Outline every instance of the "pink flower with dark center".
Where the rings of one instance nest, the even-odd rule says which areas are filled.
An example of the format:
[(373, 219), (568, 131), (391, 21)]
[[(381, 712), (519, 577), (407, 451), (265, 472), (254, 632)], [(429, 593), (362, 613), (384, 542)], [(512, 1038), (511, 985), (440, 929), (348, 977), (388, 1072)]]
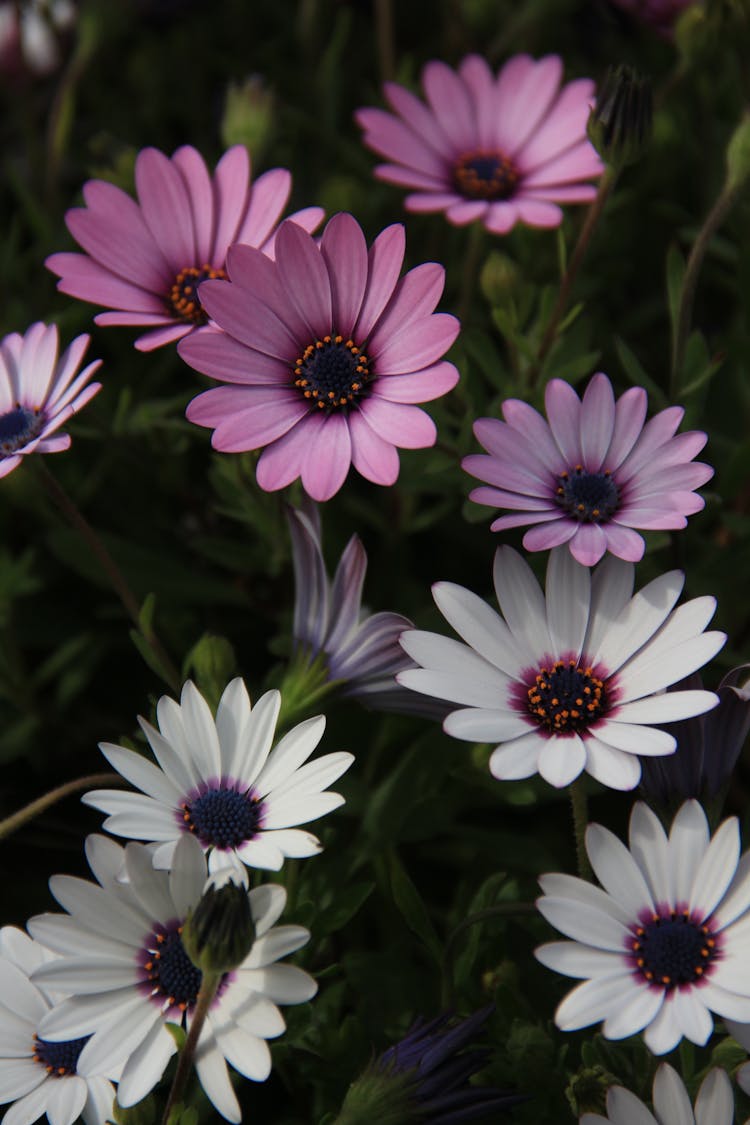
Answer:
[(444, 211), (449, 221), (459, 226), (480, 219), (491, 232), (505, 235), (518, 221), (534, 227), (556, 227), (562, 220), (561, 203), (591, 201), (596, 191), (588, 181), (602, 173), (602, 163), (586, 136), (586, 125), (595, 84), (589, 79), (578, 79), (561, 87), (562, 60), (550, 54), (538, 61), (524, 54), (509, 59), (496, 76), (482, 57), (470, 54), (455, 71), (439, 60), (428, 63), (421, 74), (427, 104), (399, 84), (386, 83), (383, 91), (394, 113), (374, 108), (360, 108), (355, 117), (364, 131), (364, 143), (388, 161), (374, 170), (379, 179), (412, 189), (405, 202), (406, 210), (422, 212)]
[[(240, 144), (229, 149), (220, 160), (212, 177), (198, 151), (187, 145), (178, 149), (171, 158), (153, 147), (140, 151), (134, 168), (138, 202), (113, 184), (98, 180), (90, 181), (82, 189), (86, 207), (68, 210), (66, 225), (85, 253), (56, 253), (48, 258), (45, 265), (60, 277), (58, 288), (64, 293), (117, 310), (96, 315), (97, 325), (136, 325), (151, 329), (136, 340), (136, 348), (145, 352), (177, 340), (208, 322), (198, 296), (198, 287), (207, 278), (224, 278), (228, 246), (235, 242), (252, 245), (272, 257), (276, 228), (291, 191), (291, 174), (281, 167), (266, 172), (252, 184), (248, 150)], [(309, 207), (289, 217), (307, 231), (315, 229), (323, 218), (322, 208)]]
[(490, 486), (474, 489), (469, 496), (475, 502), (513, 510), (513, 514), (499, 517), (491, 526), (493, 532), (533, 524), (522, 540), (527, 551), (545, 550), (567, 543), (573, 556), (584, 566), (594, 566), (607, 551), (632, 563), (642, 558), (646, 543), (634, 529), (681, 529), (687, 525), (686, 517), (704, 508), (704, 500), (693, 491), (714, 476), (712, 467), (693, 460), (707, 442), (706, 434), (696, 430), (674, 435), (685, 413), (681, 407), (668, 407), (646, 423), (647, 395), (642, 387), (629, 388), (616, 402), (608, 376), (598, 372), (590, 381), (581, 401), (572, 386), (559, 379), (550, 380), (545, 395), (547, 421), (528, 404), (511, 398), (501, 405), (505, 421), (487, 418), (476, 421), (473, 432), (488, 452), (463, 458), (463, 469)]
[(406, 244), (402, 225), (386, 227), (368, 250), (362, 229), (350, 214), (338, 214), (327, 224), (319, 243), (292, 221), (280, 225), (274, 261), (250, 246), (236, 245), (228, 253), (229, 280), (209, 280), (202, 285), (201, 300), (215, 324), (179, 342), (180, 356), (195, 369), (232, 386), (213, 388), (196, 397), (186, 410), (189, 420), (214, 430), (212, 445), (220, 451), (233, 452), (265, 448), (257, 464), (257, 483), (267, 491), (283, 488), (301, 475), (304, 490), (315, 500), (326, 501), (340, 489), (352, 464), (368, 481), (391, 486), (400, 472), (397, 448), (420, 448), (434, 445), (437, 430), (431, 418), (414, 404), (434, 399), (451, 390), (459, 378), (455, 366), (440, 359), (458, 335), (459, 323), (454, 316), (432, 312), (442, 292), (445, 270), (436, 263), (421, 264), (399, 279)]
[(88, 381), (101, 364), (100, 360), (94, 361), (76, 374), (91, 338), (85, 334), (76, 338), (58, 360), (58, 326), (36, 322), (23, 334), (13, 333), (0, 340), (0, 477), (5, 476), (18, 466), (23, 456), (33, 453), (53, 453), (66, 450), (71, 444), (70, 435), (55, 433), (72, 415), (81, 409), (101, 388), (101, 383)]

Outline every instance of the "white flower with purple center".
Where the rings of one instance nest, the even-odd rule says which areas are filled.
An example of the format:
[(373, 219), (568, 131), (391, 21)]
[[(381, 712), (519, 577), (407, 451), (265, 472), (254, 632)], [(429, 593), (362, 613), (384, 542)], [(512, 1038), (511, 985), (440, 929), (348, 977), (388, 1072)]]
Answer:
[(554, 1018), (560, 1030), (573, 1031), (601, 1021), (605, 1038), (620, 1039), (642, 1032), (647, 1045), (656, 1055), (672, 1051), (683, 1037), (704, 1046), (713, 1031), (713, 1015), (750, 1022), (750, 852), (740, 856), (740, 838), (737, 817), (726, 819), (711, 839), (704, 810), (694, 799), (683, 803), (667, 837), (657, 816), (641, 801), (635, 805), (631, 816), (629, 849), (611, 832), (597, 823), (588, 826), (585, 846), (600, 887), (566, 874), (547, 874), (539, 879), (544, 894), (536, 904), (544, 918), (573, 941), (547, 943), (536, 950), (536, 957), (549, 968), (583, 981), (560, 1003)]
[(675, 751), (675, 737), (653, 726), (710, 710), (718, 701), (714, 693), (698, 690), (664, 692), (666, 688), (709, 660), (725, 643), (724, 633), (704, 631), (715, 610), (715, 599), (702, 596), (675, 609), (685, 576), (674, 570), (654, 580), (633, 596), (634, 566), (608, 555), (593, 574), (575, 560), (564, 546), (550, 552), (545, 598), (528, 564), (510, 547), (496, 551), (493, 580), (503, 618), (475, 594), (453, 583), (439, 582), (432, 589), (440, 612), (466, 643), (417, 629), (403, 634), (400, 642), (420, 668), (399, 673), (396, 679), (408, 688), (463, 705), (444, 719), (446, 733), (469, 742), (499, 742), (490, 759), (490, 770), (498, 780), (518, 780), (538, 773), (557, 788), (568, 785), (584, 770), (609, 787), (626, 790), (637, 785), (642, 771), (638, 755), (664, 755)]
[[(39, 1031), (49, 1041), (88, 1036), (76, 1064), (82, 1077), (100, 1073), (105, 1060), (123, 1064), (117, 1100), (125, 1109), (140, 1101), (156, 1086), (177, 1047), (166, 1021), (189, 1027), (202, 980), (201, 971), (190, 961), (180, 938), (186, 918), (203, 896), (207, 875), (205, 856), (192, 836), (182, 837), (170, 872), (154, 870), (148, 848), (132, 842), (124, 849), (105, 837), (89, 836), (86, 843), (87, 857), (98, 884), (60, 874), (49, 881), (52, 893), (68, 915), (41, 914), (29, 922), (30, 933), (61, 956), (34, 971), (35, 983), (63, 990), (69, 997), (41, 1020)], [(202, 1087), (220, 1115), (236, 1123), (242, 1118), (225, 1062), (253, 1081), (265, 1081), (272, 1063), (266, 1040), (281, 1035), (286, 1027), (277, 1004), (298, 1004), (314, 997), (317, 983), (299, 967), (275, 962), (304, 945), (310, 937), (308, 930), (294, 925), (274, 926), (286, 903), (286, 890), (268, 883), (249, 891), (249, 904), (256, 936), (249, 954), (236, 969), (224, 974), (208, 1012), (195, 1054), (195, 1069)]]
[(463, 470), (487, 483), (469, 494), (474, 502), (512, 510), (512, 514), (499, 516), (490, 527), (494, 531), (532, 525), (522, 538), (527, 551), (546, 550), (567, 543), (573, 556), (583, 565), (594, 566), (607, 551), (630, 562), (640, 561), (646, 545), (636, 529), (681, 529), (687, 525), (687, 516), (702, 510), (705, 501), (693, 491), (713, 477), (712, 467), (693, 460), (707, 442), (706, 434), (695, 430), (674, 436), (685, 412), (680, 406), (667, 407), (646, 423), (647, 395), (642, 387), (629, 388), (616, 402), (608, 376), (598, 372), (590, 381), (581, 401), (572, 387), (559, 378), (549, 381), (545, 392), (546, 420), (528, 404), (511, 398), (501, 405), (505, 421), (485, 417), (474, 424), (474, 434), (488, 452), (463, 458)]
[(4, 927), (0, 932), (0, 1104), (12, 1103), (3, 1116), (4, 1125), (29, 1125), (45, 1114), (52, 1125), (71, 1125), (81, 1116), (86, 1125), (101, 1125), (110, 1115), (115, 1096), (112, 1080), (119, 1078), (120, 1068), (112, 1057), (102, 1056), (101, 1064), (83, 1076), (78, 1070), (78, 1060), (88, 1040), (87, 1036), (55, 1042), (47, 1040), (38, 1033), (41, 1022), (63, 995), (31, 982), (29, 978), (34, 970), (53, 960), (55, 955), (14, 927)]
[(178, 841), (186, 833), (194, 835), (208, 855), (209, 871), (247, 866), (278, 870), (286, 857), (302, 858), (319, 853), (321, 844), (313, 834), (292, 826), (315, 820), (344, 803), (342, 795), (324, 790), (353, 763), (353, 755), (343, 752), (325, 755), (305, 765), (322, 737), (326, 719), (321, 715), (294, 726), (271, 751), (281, 700), (279, 691), (268, 691), (252, 707), (243, 681), (237, 677), (225, 688), (214, 719), (206, 702), (191, 681), (184, 684), (180, 705), (166, 695), (157, 702), (158, 731), (144, 719), (138, 719), (158, 764), (126, 748), (106, 743), (99, 746), (111, 766), (142, 792), (97, 789), (84, 795), (83, 802), (108, 814), (104, 827), (114, 834), (155, 843), (154, 866), (170, 867)]
[(734, 1100), (730, 1081), (725, 1071), (719, 1068), (711, 1069), (702, 1082), (693, 1108), (683, 1081), (674, 1069), (667, 1063), (662, 1063), (656, 1071), (653, 1086), (653, 1115), (640, 1099), (623, 1087), (615, 1086), (607, 1091), (607, 1117), (587, 1112), (579, 1120), (579, 1125), (734, 1125)]

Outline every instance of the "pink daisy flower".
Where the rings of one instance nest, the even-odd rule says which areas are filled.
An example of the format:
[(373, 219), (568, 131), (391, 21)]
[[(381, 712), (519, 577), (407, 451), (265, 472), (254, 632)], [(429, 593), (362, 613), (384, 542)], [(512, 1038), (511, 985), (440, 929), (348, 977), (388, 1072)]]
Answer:
[(280, 225), (274, 261), (249, 246), (233, 245), (228, 256), (229, 281), (205, 281), (200, 298), (215, 324), (179, 342), (180, 356), (195, 369), (232, 386), (209, 389), (191, 402), (186, 413), (191, 422), (214, 429), (213, 448), (235, 452), (265, 448), (257, 464), (257, 483), (267, 491), (283, 488), (301, 475), (304, 490), (315, 500), (326, 501), (342, 487), (351, 463), (369, 481), (391, 486), (400, 472), (397, 447), (420, 448), (433, 445), (437, 431), (431, 418), (414, 404), (437, 398), (451, 389), (459, 379), (455, 366), (440, 359), (456, 338), (460, 324), (454, 316), (432, 312), (443, 290), (445, 270), (435, 262), (420, 265), (398, 280), (406, 243), (402, 225), (386, 227), (368, 250), (362, 229), (350, 214), (339, 214), (330, 219), (319, 243), (292, 221)]
[(390, 82), (383, 89), (393, 113), (374, 108), (359, 109), (355, 117), (364, 131), (364, 143), (388, 161), (374, 170), (380, 179), (412, 189), (405, 202), (406, 210), (422, 212), (444, 211), (449, 221), (459, 226), (480, 219), (491, 233), (505, 234), (519, 221), (534, 227), (557, 227), (563, 219), (559, 203), (587, 202), (595, 196), (595, 187), (587, 182), (601, 173), (603, 167), (585, 132), (595, 83), (581, 78), (562, 86), (562, 60), (550, 54), (537, 61), (525, 54), (510, 58), (495, 76), (484, 59), (474, 54), (463, 59), (457, 72), (439, 60), (428, 63), (421, 74), (427, 105), (403, 86)]
[(497, 518), (490, 527), (495, 531), (535, 524), (522, 538), (527, 551), (545, 550), (567, 543), (573, 556), (584, 566), (594, 566), (607, 551), (632, 563), (642, 558), (646, 543), (634, 529), (684, 529), (687, 516), (704, 508), (704, 500), (693, 491), (714, 476), (712, 467), (692, 460), (706, 444), (707, 434), (694, 430), (674, 436), (685, 411), (676, 405), (660, 412), (644, 425), (648, 399), (643, 387), (630, 388), (616, 401), (608, 376), (598, 372), (590, 381), (581, 401), (572, 386), (559, 379), (550, 380), (545, 393), (547, 420), (521, 400), (509, 399), (501, 405), (505, 421), (487, 418), (476, 421), (473, 432), (489, 455), (470, 455), (462, 460), (464, 470), (491, 486), (474, 489), (469, 497), (478, 503), (510, 509), (515, 513)]
[[(66, 294), (117, 310), (96, 315), (97, 325), (136, 325), (151, 329), (136, 340), (136, 348), (145, 352), (179, 339), (208, 321), (196, 291), (205, 278), (224, 278), (227, 250), (234, 241), (249, 244), (272, 256), (276, 226), (291, 192), (291, 174), (281, 167), (266, 172), (251, 185), (250, 157), (245, 146), (236, 145), (223, 154), (212, 177), (199, 151), (188, 145), (180, 147), (171, 158), (155, 148), (141, 150), (134, 166), (138, 202), (115, 185), (99, 180), (90, 181), (82, 188), (86, 207), (68, 210), (66, 217), (67, 228), (86, 253), (57, 253), (46, 259), (46, 266), (60, 277), (58, 288)], [(313, 230), (323, 219), (322, 208), (309, 207), (289, 217), (306, 230)]]
[(91, 338), (86, 334), (77, 337), (58, 360), (58, 327), (37, 322), (30, 326), (24, 335), (13, 333), (0, 340), (0, 477), (5, 476), (20, 464), (22, 457), (32, 453), (56, 453), (70, 448), (70, 435), (55, 433), (69, 417), (81, 409), (101, 388), (101, 383), (88, 381), (101, 364), (100, 359), (88, 364), (80, 373), (76, 374)]

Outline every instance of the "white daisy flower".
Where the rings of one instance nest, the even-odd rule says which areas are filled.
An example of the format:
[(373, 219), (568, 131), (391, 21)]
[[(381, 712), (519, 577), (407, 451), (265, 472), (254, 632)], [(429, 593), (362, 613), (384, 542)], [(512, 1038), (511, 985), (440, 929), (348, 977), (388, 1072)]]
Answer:
[(544, 894), (536, 904), (546, 920), (574, 941), (549, 943), (536, 950), (538, 960), (562, 974), (584, 980), (560, 1003), (554, 1018), (561, 1031), (577, 1030), (603, 1020), (603, 1036), (616, 1040), (641, 1032), (654, 1055), (669, 1052), (684, 1038), (704, 1046), (714, 1029), (711, 1014), (750, 1023), (750, 852), (741, 857), (738, 818), (726, 819), (711, 839), (705, 813), (697, 801), (684, 802), (667, 837), (656, 815), (642, 802), (635, 803), (630, 822), (630, 849), (601, 824), (588, 825), (585, 847), (601, 888), (567, 874), (547, 874), (539, 879)]
[(499, 742), (490, 759), (490, 770), (499, 780), (517, 780), (538, 773), (556, 788), (570, 784), (584, 769), (604, 785), (627, 791), (638, 783), (642, 770), (637, 755), (663, 755), (675, 751), (675, 737), (652, 726), (704, 712), (718, 703), (715, 693), (694, 690), (665, 692), (666, 688), (707, 662), (725, 643), (724, 633), (703, 631), (715, 611), (715, 598), (702, 596), (674, 610), (685, 576), (676, 570), (657, 578), (633, 596), (634, 564), (609, 556), (592, 573), (561, 546), (550, 553), (545, 598), (529, 566), (514, 549), (501, 546), (495, 555), (494, 584), (503, 618), (475, 594), (453, 583), (439, 582), (432, 589), (438, 608), (466, 643), (419, 630), (404, 632), (400, 643), (421, 668), (399, 672), (398, 681), (408, 687), (464, 706), (448, 715), (443, 725), (449, 735), (472, 742)]
[(99, 1065), (84, 1075), (78, 1071), (77, 1064), (87, 1037), (51, 1042), (39, 1034), (40, 1025), (45, 1016), (60, 998), (60, 994), (29, 981), (30, 974), (40, 966), (53, 960), (54, 955), (18, 929), (9, 926), (0, 930), (0, 1104), (14, 1103), (4, 1112), (3, 1125), (29, 1125), (45, 1114), (52, 1125), (71, 1125), (81, 1116), (86, 1125), (103, 1125), (110, 1115), (116, 1091), (110, 1080), (119, 1077), (119, 1067), (112, 1065), (113, 1058), (103, 1055)]
[(252, 708), (244, 682), (238, 677), (225, 688), (214, 719), (206, 702), (192, 682), (184, 684), (180, 705), (166, 695), (157, 702), (158, 730), (142, 718), (138, 719), (159, 766), (133, 751), (106, 742), (99, 746), (110, 765), (142, 793), (118, 790), (94, 790), (83, 796), (83, 802), (108, 814), (103, 826), (115, 835), (156, 843), (154, 866), (169, 868), (179, 839), (186, 833), (193, 834), (207, 853), (212, 873), (233, 865), (278, 870), (286, 857), (308, 857), (321, 851), (320, 841), (311, 833), (292, 827), (319, 818), (345, 802), (340, 794), (323, 790), (350, 767), (354, 756), (345, 752), (331, 753), (303, 766), (318, 744), (325, 728), (324, 715), (306, 720), (289, 731), (271, 751), (281, 699), (278, 691), (268, 691)]
[[(63, 874), (50, 879), (51, 891), (68, 915), (41, 914), (29, 922), (30, 933), (61, 956), (35, 970), (34, 982), (66, 991), (68, 998), (40, 1021), (40, 1033), (50, 1041), (90, 1035), (78, 1058), (78, 1075), (100, 1074), (105, 1059), (124, 1063), (117, 1099), (124, 1108), (138, 1103), (159, 1081), (177, 1045), (165, 1025), (167, 1021), (189, 1026), (202, 976), (186, 955), (180, 936), (187, 914), (200, 900), (208, 877), (205, 857), (196, 840), (184, 835), (175, 851), (172, 872), (154, 870), (148, 848), (132, 842), (124, 849), (104, 836), (88, 836), (86, 843), (87, 858), (99, 885)], [(195, 1070), (206, 1094), (222, 1117), (236, 1123), (242, 1118), (225, 1062), (253, 1081), (264, 1081), (272, 1069), (267, 1039), (282, 1035), (286, 1025), (276, 1004), (296, 1004), (309, 1000), (318, 991), (315, 981), (299, 967), (274, 962), (305, 945), (310, 935), (306, 929), (294, 925), (273, 926), (287, 902), (284, 888), (266, 883), (248, 893), (256, 935), (251, 951), (237, 969), (225, 974), (210, 1008), (196, 1049)], [(129, 882), (120, 879), (124, 863)]]
[(657, 1069), (653, 1086), (653, 1115), (641, 1100), (623, 1087), (611, 1087), (607, 1093), (607, 1117), (586, 1112), (579, 1120), (579, 1125), (668, 1125), (734, 1125), (734, 1101), (730, 1081), (725, 1071), (717, 1067), (709, 1071), (702, 1083), (693, 1109), (686, 1089), (679, 1075), (669, 1064), (663, 1063)]

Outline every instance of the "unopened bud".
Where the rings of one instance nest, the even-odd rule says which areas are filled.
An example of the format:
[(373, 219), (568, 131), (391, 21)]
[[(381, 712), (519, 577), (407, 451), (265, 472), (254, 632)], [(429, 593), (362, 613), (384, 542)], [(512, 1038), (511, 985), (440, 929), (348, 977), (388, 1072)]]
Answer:
[(192, 963), (203, 972), (218, 973), (228, 972), (242, 963), (252, 948), (255, 938), (255, 929), (247, 890), (233, 881), (227, 881), (221, 886), (210, 885), (195, 908), (188, 914), (181, 936), (183, 946)]
[(739, 188), (750, 176), (750, 113), (747, 113), (735, 130), (729, 142), (726, 158), (727, 166), (727, 179), (726, 184), (729, 189)]
[(116, 1098), (108, 1120), (119, 1125), (154, 1125), (157, 1118), (155, 1101), (152, 1095), (148, 1096), (131, 1107), (121, 1107)]
[(243, 144), (248, 148), (256, 161), (266, 146), (273, 125), (274, 103), (273, 93), (268, 89), (260, 75), (252, 75), (242, 82), (228, 84), (221, 128), (222, 141), (227, 145)]
[(488, 256), (480, 272), (480, 287), (489, 304), (494, 308), (505, 306), (509, 300), (518, 294), (520, 280), (518, 267), (512, 258), (498, 251), (492, 251)]
[(609, 69), (588, 120), (587, 129), (589, 140), (605, 162), (617, 170), (637, 161), (643, 155), (651, 139), (653, 112), (653, 103), (651, 82), (626, 64)]
[(565, 1092), (566, 1098), (576, 1119), (586, 1113), (602, 1114), (606, 1112), (607, 1089), (618, 1082), (616, 1078), (599, 1065), (589, 1068), (583, 1068), (571, 1077)]

